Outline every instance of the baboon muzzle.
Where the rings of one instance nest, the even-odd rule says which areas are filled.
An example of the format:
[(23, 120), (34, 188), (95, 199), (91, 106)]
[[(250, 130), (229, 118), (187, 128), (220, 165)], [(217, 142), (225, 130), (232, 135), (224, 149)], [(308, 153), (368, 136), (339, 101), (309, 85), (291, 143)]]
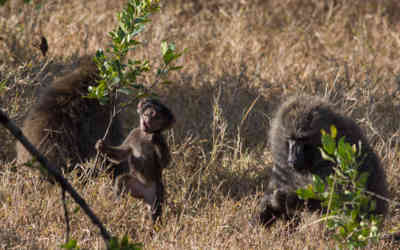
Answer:
[(292, 167), (297, 170), (305, 168), (304, 167), (304, 145), (301, 143), (297, 142), (294, 140), (289, 140), (289, 146), (288, 163), (289, 166)]

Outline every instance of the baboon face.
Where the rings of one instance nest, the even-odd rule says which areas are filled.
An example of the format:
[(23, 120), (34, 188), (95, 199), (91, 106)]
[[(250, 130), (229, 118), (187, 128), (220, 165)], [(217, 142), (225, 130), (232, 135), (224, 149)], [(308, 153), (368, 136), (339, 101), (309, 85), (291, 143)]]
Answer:
[(315, 134), (309, 134), (309, 137), (291, 137), (287, 139), (287, 165), (299, 171), (312, 168), (315, 164), (320, 158), (320, 153), (318, 149), (320, 146), (321, 137), (319, 133)]
[(166, 107), (158, 101), (154, 99), (145, 99), (140, 101), (138, 105), (138, 112), (140, 116), (140, 126), (143, 131), (150, 133), (160, 132), (169, 128), (174, 124), (175, 120), (173, 114), (169, 111), (167, 107)]
[(323, 112), (319, 110), (315, 110), (311, 112), (300, 112), (301, 110), (297, 109), (295, 113), (298, 117), (289, 115), (289, 118), (284, 120), (283, 127), (288, 134), (286, 136), (287, 166), (292, 167), (296, 170), (310, 169), (314, 166), (316, 162), (320, 160), (320, 154), (318, 149), (321, 145), (321, 130), (329, 128), (329, 119), (323, 119)]

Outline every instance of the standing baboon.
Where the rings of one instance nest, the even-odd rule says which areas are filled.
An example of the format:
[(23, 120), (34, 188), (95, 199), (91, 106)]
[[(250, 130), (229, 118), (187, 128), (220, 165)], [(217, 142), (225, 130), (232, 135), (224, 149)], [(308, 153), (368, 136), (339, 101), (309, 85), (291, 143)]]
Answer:
[[(304, 206), (304, 201), (300, 200), (295, 192), (300, 188), (312, 183), (312, 174), (317, 175), (323, 178), (332, 173), (332, 164), (322, 158), (319, 150), (321, 146), (321, 130), (329, 131), (331, 125), (336, 126), (338, 133), (337, 138), (344, 136), (347, 142), (354, 144), (362, 143), (363, 164), (360, 168), (360, 172), (368, 172), (369, 176), (366, 187), (370, 191), (383, 196), (387, 196), (387, 186), (384, 171), (377, 156), (370, 147), (359, 126), (351, 119), (333, 111), (331, 105), (322, 98), (312, 96), (303, 95), (292, 97), (281, 106), (273, 120), (269, 136), (274, 166), (272, 171), (267, 189), (261, 203), (261, 210), (260, 219), (263, 224), (267, 224), (277, 217), (291, 217), (299, 207)], [(386, 202), (375, 197), (376, 203), (376, 213), (385, 214), (387, 209)], [(320, 202), (316, 200), (310, 200), (306, 202), (310, 209), (320, 209)]]
[[(60, 169), (62, 168), (71, 169), (75, 164), (95, 155), (96, 151), (94, 147), (97, 140), (103, 137), (107, 127), (110, 115), (110, 105), (100, 105), (97, 100), (84, 98), (88, 93), (88, 86), (97, 84), (95, 81), (98, 77), (97, 69), (92, 56), (88, 56), (81, 59), (78, 68), (53, 82), (43, 90), (36, 104), (34, 104), (24, 121), (22, 130), (32, 144), (38, 148), (56, 166)], [(109, 143), (120, 143), (123, 138), (121, 131), (119, 119), (115, 119), (113, 123), (106, 141)], [(18, 142), (16, 146), (17, 156), (18, 163), (24, 163), (30, 160), (31, 156), (27, 150)]]
[(119, 190), (124, 189), (134, 197), (143, 199), (151, 208), (152, 218), (155, 222), (162, 212), (162, 204), (164, 197), (164, 189), (162, 181), (162, 170), (170, 163), (170, 152), (167, 144), (162, 134), (163, 131), (169, 128), (174, 124), (175, 120), (174, 116), (170, 110), (158, 101), (153, 99), (144, 99), (138, 103), (137, 111), (140, 117), (140, 126), (132, 130), (125, 140), (120, 146), (116, 147), (109, 146), (101, 140), (96, 143), (96, 149), (101, 152), (107, 154), (111, 161), (119, 165), (113, 167), (114, 178), (116, 178), (116, 184)]

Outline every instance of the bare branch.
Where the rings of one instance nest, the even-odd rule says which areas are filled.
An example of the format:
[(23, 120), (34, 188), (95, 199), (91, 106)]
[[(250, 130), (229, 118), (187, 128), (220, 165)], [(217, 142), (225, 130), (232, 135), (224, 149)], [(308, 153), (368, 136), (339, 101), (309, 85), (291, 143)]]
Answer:
[(95, 225), (100, 229), (101, 236), (107, 245), (108, 246), (111, 239), (111, 236), (102, 223), (89, 207), (86, 202), (76, 191), (66, 179), (62, 176), (54, 165), (50, 164), (46, 158), (31, 144), (23, 134), (21, 130), (9, 119), (6, 113), (0, 110), (0, 121), (21, 143), (31, 154), (34, 158), (38, 160), (42, 165), (54, 178), (61, 186), (65, 190), (69, 193), (76, 203), (81, 207), (92, 222)]

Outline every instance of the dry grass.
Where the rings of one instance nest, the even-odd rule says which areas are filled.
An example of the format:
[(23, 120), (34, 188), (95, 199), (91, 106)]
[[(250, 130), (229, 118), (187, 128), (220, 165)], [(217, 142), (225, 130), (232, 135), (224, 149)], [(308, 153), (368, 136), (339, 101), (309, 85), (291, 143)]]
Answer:
[[(178, 74), (174, 75), (175, 85), (157, 89), (162, 99), (179, 115), (177, 125), (167, 134), (173, 155), (172, 165), (165, 172), (167, 199), (163, 219), (165, 223), (156, 233), (151, 228), (142, 202), (128, 197), (117, 197), (107, 176), (91, 179), (84, 186), (72, 175), (70, 180), (104, 222), (114, 235), (128, 235), (135, 241), (143, 242), (146, 249), (327, 249), (335, 244), (323, 235), (320, 225), (310, 225), (319, 215), (305, 212), (299, 227), (294, 229), (282, 220), (268, 229), (248, 223), (256, 210), (271, 161), (266, 135), (271, 117), (278, 104), (288, 95), (301, 92), (328, 96), (342, 112), (353, 117), (364, 129), (371, 143), (381, 158), (387, 174), (393, 201), (399, 201), (400, 170), (399, 90), (400, 56), (400, 5), (396, 0), (312, 1), (301, 0), (239, 1), (215, 0), (206, 1), (190, 0), (171, 0), (165, 2), (160, 14), (156, 15), (143, 38), (147, 43), (132, 56), (153, 59), (158, 57), (161, 40), (174, 41), (178, 47), (190, 49), (181, 61), (186, 67)], [(19, 125), (40, 88), (63, 72), (72, 69), (75, 58), (107, 45), (106, 33), (115, 26), (115, 12), (120, 9), (124, 1), (87, 1), (35, 0), (33, 5), (22, 5), (15, 0), (0, 9), (0, 84), (0, 104)], [(0, 249), (55, 249), (64, 242), (65, 227), (59, 189), (40, 182), (26, 168), (13, 168), (14, 140), (5, 130), (0, 129), (0, 163)], [(71, 214), (72, 235), (83, 249), (103, 249), (104, 245), (97, 231), (80, 210)], [(49, 57), (44, 59), (31, 45), (40, 34), (45, 35), (49, 43)], [(384, 229), (399, 227), (400, 217), (399, 206), (392, 205)], [(368, 247), (372, 249), (398, 249), (398, 245), (387, 241)], [(135, 125), (134, 110), (126, 115), (126, 129)], [(71, 213), (77, 206), (69, 199)], [(90, 168), (94, 162), (87, 162), (86, 167)], [(41, 2), (45, 4), (40, 8), (35, 7)], [(153, 81), (151, 75), (144, 80)]]

